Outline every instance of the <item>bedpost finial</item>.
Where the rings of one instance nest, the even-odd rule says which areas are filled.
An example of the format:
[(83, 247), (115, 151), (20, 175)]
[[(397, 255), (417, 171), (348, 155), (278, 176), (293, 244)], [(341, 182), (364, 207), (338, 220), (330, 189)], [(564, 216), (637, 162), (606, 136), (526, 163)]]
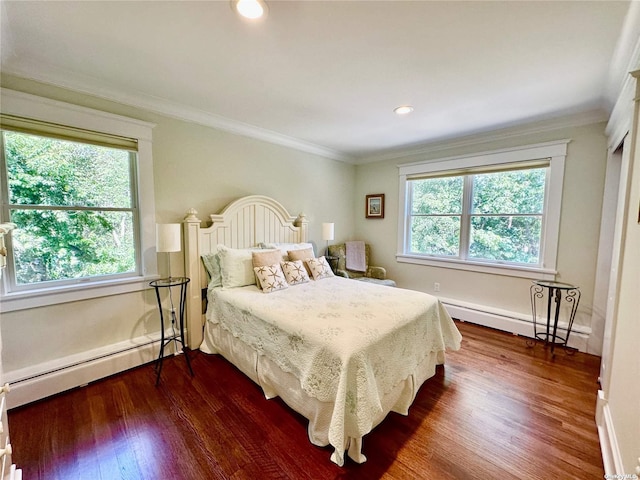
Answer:
[(187, 222), (196, 222), (200, 223), (200, 219), (197, 217), (198, 211), (194, 208), (190, 208), (187, 212), (186, 216), (184, 217), (184, 221)]
[(304, 213), (300, 213), (297, 218), (296, 217), (295, 224), (296, 226), (300, 226), (304, 224), (308, 224), (309, 223), (305, 214)]

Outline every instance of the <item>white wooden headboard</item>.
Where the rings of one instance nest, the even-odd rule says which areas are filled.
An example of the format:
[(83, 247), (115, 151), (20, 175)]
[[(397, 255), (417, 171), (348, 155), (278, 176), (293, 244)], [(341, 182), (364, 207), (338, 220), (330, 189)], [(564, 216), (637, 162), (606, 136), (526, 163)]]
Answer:
[(187, 343), (191, 349), (198, 348), (203, 339), (204, 316), (202, 290), (207, 288), (208, 278), (200, 256), (209, 253), (219, 244), (232, 248), (247, 248), (257, 246), (261, 243), (283, 242), (290, 243), (307, 242), (308, 224), (304, 214), (292, 217), (279, 202), (267, 196), (254, 195), (241, 198), (232, 202), (219, 213), (210, 215), (211, 225), (203, 228), (195, 210), (191, 209), (186, 215), (184, 222), (185, 274), (192, 281), (187, 285), (186, 326), (188, 332)]

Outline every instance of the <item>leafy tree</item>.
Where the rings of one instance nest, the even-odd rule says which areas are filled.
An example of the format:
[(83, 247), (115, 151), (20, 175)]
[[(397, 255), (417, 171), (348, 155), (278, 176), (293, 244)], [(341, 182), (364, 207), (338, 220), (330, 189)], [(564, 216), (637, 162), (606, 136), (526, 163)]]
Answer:
[(127, 272), (135, 270), (135, 252), (130, 180), (131, 161), (129, 152), (104, 147), (6, 131), (3, 135), (8, 183), (8, 197), (11, 220), (18, 226), (13, 236), (13, 248), (17, 284), (25, 284)]
[(473, 187), (470, 249), (469, 254), (471, 258), (496, 260), (509, 262), (534, 264), (539, 262), (539, 256), (542, 213), (543, 213), (546, 169), (538, 168), (477, 175), (473, 176)]
[(412, 182), (412, 209), (413, 221), (411, 227), (411, 250), (415, 252), (423, 252), (436, 255), (457, 256), (459, 247), (460, 227), (460, 216), (462, 209), (463, 177), (445, 177)]
[[(534, 168), (472, 175), (469, 251), (468, 258), (534, 264), (539, 261), (546, 174), (546, 168)], [(460, 229), (463, 195), (464, 176), (453, 176), (412, 181), (412, 204), (411, 247), (412, 251), (436, 255), (459, 256)]]

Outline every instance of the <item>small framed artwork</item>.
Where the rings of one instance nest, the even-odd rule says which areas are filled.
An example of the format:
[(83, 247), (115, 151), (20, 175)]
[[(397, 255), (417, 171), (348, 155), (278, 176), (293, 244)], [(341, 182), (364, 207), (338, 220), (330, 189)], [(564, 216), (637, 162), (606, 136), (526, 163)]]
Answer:
[(385, 194), (372, 194), (370, 195), (366, 195), (366, 218), (384, 218), (384, 202)]

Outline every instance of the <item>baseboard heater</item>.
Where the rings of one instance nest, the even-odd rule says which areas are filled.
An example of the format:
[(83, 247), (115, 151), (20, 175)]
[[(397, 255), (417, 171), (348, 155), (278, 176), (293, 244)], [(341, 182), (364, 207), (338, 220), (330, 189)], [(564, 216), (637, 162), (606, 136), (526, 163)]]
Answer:
[(160, 332), (150, 335), (144, 336), (103, 347), (17, 370), (5, 372), (5, 381), (11, 384), (12, 392), (7, 408), (14, 408), (68, 390), (153, 361), (158, 355), (160, 343)]
[[(532, 316), (528, 315), (460, 301), (452, 299), (440, 298), (450, 315), (456, 319), (496, 329), (525, 337), (534, 338), (534, 328)], [(571, 331), (568, 346), (582, 352), (586, 352), (588, 340), (592, 330), (588, 327), (574, 324)], [(558, 332), (561, 336), (566, 336), (567, 324), (559, 321)]]

